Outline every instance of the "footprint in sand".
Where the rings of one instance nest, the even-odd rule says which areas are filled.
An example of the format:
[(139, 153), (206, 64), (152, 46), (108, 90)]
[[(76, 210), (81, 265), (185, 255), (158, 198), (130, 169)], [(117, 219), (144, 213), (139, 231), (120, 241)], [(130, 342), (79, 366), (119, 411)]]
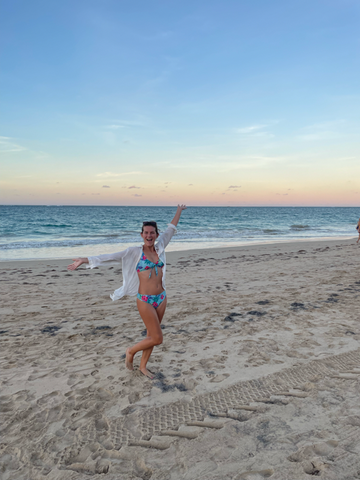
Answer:
[(311, 463), (309, 459), (310, 458), (316, 455), (317, 456), (328, 457), (331, 453), (334, 448), (338, 445), (338, 442), (334, 440), (330, 440), (328, 441), (306, 446), (300, 449), (296, 452), (290, 455), (287, 459), (291, 462), (304, 462)]
[(219, 383), (223, 381), (230, 376), (228, 375), (230, 374), (221, 374), (216, 376), (209, 381), (212, 383)]
[(262, 480), (265, 478), (269, 478), (274, 474), (274, 470), (272, 469), (267, 469), (263, 470), (256, 470), (244, 472), (236, 476), (235, 476), (233, 480)]
[[(321, 476), (321, 472), (325, 470), (327, 464), (327, 460), (331, 461), (331, 454), (333, 450), (338, 444), (338, 442), (334, 440), (332, 440), (325, 442), (321, 442), (317, 444), (309, 445), (302, 448), (288, 457), (287, 459), (292, 462), (302, 463), (301, 464), (306, 475)], [(324, 462), (318, 457), (323, 457), (325, 461)]]

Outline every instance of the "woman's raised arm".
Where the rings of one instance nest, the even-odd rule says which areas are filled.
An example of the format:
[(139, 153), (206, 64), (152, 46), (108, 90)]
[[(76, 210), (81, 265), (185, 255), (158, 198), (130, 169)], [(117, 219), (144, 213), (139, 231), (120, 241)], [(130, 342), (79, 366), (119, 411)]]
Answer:
[(172, 221), (170, 222), (175, 226), (177, 226), (178, 223), (182, 212), (184, 210), (187, 208), (186, 205), (178, 205), (176, 213)]

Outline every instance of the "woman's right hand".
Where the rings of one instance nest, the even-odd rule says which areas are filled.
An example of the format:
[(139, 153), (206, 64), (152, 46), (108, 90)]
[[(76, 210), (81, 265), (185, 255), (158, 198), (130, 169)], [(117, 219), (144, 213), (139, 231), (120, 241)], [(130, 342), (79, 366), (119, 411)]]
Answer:
[(78, 259), (73, 259), (73, 263), (71, 264), (66, 268), (69, 270), (75, 270), (84, 263), (89, 263), (87, 258), (76, 258)]

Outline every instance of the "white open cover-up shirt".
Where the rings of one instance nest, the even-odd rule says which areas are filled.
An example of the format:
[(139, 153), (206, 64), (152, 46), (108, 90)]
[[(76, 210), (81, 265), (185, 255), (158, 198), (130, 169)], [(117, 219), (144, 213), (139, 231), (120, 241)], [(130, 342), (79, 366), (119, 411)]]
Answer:
[[(87, 268), (94, 268), (103, 265), (108, 265), (120, 263), (122, 260), (122, 265), (123, 285), (119, 288), (110, 296), (113, 301), (117, 300), (126, 295), (133, 296), (137, 295), (139, 287), (139, 279), (136, 267), (141, 257), (143, 250), (143, 246), (134, 246), (122, 251), (114, 253), (88, 257), (89, 265), (88, 263)], [(175, 226), (170, 223), (165, 231), (160, 234), (155, 245), (155, 249), (160, 260), (164, 263), (162, 281), (162, 285), (165, 291), (166, 260), (165, 249), (173, 235), (177, 231)]]

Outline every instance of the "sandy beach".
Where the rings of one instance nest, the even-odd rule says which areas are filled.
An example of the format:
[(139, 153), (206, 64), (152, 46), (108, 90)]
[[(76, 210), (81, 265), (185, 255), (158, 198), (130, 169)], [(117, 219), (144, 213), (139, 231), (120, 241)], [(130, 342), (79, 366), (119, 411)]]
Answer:
[[(157, 374), (155, 380), (149, 380), (139, 373), (125, 370), (123, 357), (126, 347), (142, 338), (144, 327), (137, 311), (134, 296), (113, 303), (108, 295), (121, 285), (121, 265), (91, 270), (82, 268), (74, 272), (66, 271), (69, 260), (4, 262), (0, 264), (1, 298), (1, 475), (4, 480), (81, 479), (92, 476), (110, 479), (177, 480), (263, 480), (302, 480), (315, 476), (329, 480), (360, 479), (360, 327), (359, 320), (360, 280), (358, 266), (360, 247), (352, 240), (322, 240), (174, 252), (168, 253), (167, 287), (168, 305), (163, 323), (164, 343), (155, 348), (148, 367)], [(136, 368), (140, 357), (135, 357)]]

